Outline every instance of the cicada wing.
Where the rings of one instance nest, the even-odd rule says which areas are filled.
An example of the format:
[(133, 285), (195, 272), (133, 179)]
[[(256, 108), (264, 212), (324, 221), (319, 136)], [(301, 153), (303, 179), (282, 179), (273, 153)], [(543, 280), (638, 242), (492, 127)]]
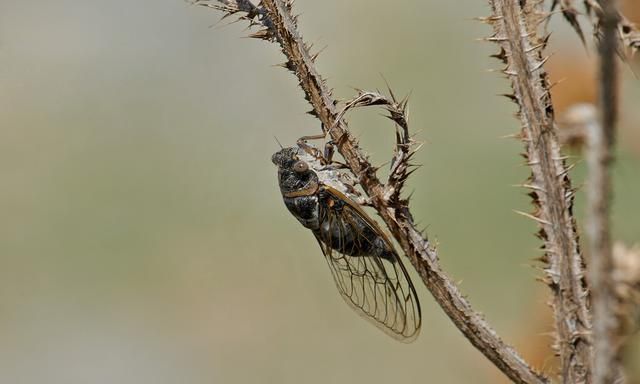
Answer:
[[(338, 232), (341, 236), (329, 236), (320, 232), (315, 233), (330, 268), (337, 287), (342, 297), (355, 311), (394, 338), (404, 342), (411, 342), (418, 336), (421, 325), (421, 310), (415, 288), (403, 264), (388, 238), (369, 216), (355, 203), (343, 194), (331, 188), (324, 188), (329, 194), (329, 198), (338, 199), (347, 204), (320, 204), (320, 214), (322, 225), (329, 226), (334, 233)], [(371, 233), (375, 233), (379, 251), (381, 245), (384, 249), (384, 255), (378, 252), (353, 256), (344, 251), (344, 247), (335, 243), (343, 241), (352, 244), (362, 244), (372, 241)]]

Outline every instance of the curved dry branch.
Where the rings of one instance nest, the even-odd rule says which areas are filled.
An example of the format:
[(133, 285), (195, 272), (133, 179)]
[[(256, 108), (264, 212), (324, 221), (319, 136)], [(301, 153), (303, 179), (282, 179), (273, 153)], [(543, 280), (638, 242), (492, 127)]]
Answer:
[[(360, 179), (363, 190), (371, 199), (372, 204), (403, 249), (425, 284), (441, 307), (467, 339), (505, 374), (515, 383), (548, 383), (547, 379), (528, 365), (513, 348), (505, 344), (480, 314), (473, 309), (454, 284), (441, 269), (435, 249), (416, 227), (409, 210), (407, 201), (399, 199), (387, 199), (387, 189), (376, 176), (376, 168), (371, 165), (359, 147), (357, 140), (349, 133), (328, 87), (316, 70), (313, 63), (315, 58), (309, 51), (309, 47), (304, 43), (296, 27), (296, 19), (291, 13), (291, 0), (262, 0), (253, 20), (265, 27), (252, 36), (279, 43), (288, 61), (282, 65), (292, 71), (296, 76), (307, 99), (313, 107), (312, 114), (318, 117), (337, 146), (339, 151), (354, 174)], [(223, 0), (224, 5), (240, 5), (240, 1)], [(391, 174), (401, 175), (403, 171), (396, 171)], [(400, 160), (407, 155), (397, 155)], [(397, 187), (402, 184), (397, 180)], [(399, 191), (392, 193), (399, 196)]]
[(544, 242), (546, 282), (552, 291), (556, 333), (556, 348), (560, 356), (563, 381), (571, 383), (589, 383), (591, 379), (591, 327), (588, 309), (588, 292), (584, 275), (584, 263), (579, 247), (574, 218), (572, 213), (574, 192), (571, 185), (564, 159), (561, 155), (557, 137), (547, 75), (543, 66), (546, 60), (542, 54), (547, 38), (538, 36), (538, 27), (546, 17), (540, 1), (489, 0), (494, 15), (485, 20), (494, 27), (494, 34), (490, 39), (500, 45), (501, 50), (497, 57), (507, 65), (503, 72), (510, 81), (514, 92), (512, 98), (519, 107), (518, 115), (522, 126), (520, 137), (525, 147), (525, 156), (532, 172), (526, 187), (530, 188), (535, 210), (532, 215), (524, 214), (537, 221), (540, 228), (538, 235)]

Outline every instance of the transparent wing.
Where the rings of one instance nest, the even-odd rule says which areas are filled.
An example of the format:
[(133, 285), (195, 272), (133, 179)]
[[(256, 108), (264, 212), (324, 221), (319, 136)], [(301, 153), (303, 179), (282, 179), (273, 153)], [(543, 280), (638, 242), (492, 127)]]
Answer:
[(327, 260), (339, 292), (345, 300), (355, 311), (394, 338), (404, 342), (411, 342), (418, 336), (421, 325), (421, 309), (415, 289), (405, 268), (386, 235), (365, 212), (345, 195), (334, 189), (325, 187), (325, 198), (321, 201), (319, 215), (324, 231), (314, 232)]

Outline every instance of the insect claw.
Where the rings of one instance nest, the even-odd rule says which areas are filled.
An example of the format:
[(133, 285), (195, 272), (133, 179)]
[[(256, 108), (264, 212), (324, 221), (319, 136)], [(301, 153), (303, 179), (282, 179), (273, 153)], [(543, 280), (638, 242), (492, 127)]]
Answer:
[(334, 150), (335, 150), (333, 141), (329, 140), (325, 145), (324, 150), (324, 161), (328, 164), (332, 163), (333, 153), (334, 155)]

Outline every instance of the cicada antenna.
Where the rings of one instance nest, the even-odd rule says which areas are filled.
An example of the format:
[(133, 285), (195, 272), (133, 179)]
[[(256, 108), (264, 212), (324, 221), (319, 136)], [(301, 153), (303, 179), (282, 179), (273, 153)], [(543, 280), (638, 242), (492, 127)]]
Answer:
[(281, 149), (285, 149), (284, 148), (275, 135), (274, 138), (277, 143)]

